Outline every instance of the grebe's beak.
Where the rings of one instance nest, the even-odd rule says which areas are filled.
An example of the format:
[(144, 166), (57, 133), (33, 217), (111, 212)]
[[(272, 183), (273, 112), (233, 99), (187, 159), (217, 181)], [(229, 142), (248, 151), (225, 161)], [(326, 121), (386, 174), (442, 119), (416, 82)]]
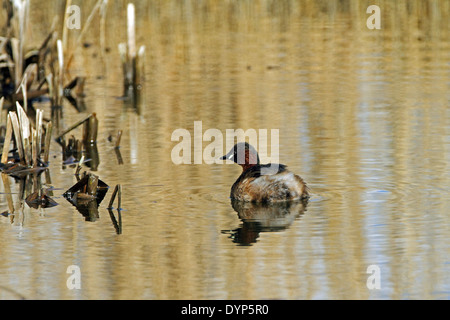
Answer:
[(233, 161), (234, 153), (233, 149), (232, 151), (231, 151), (227, 154), (221, 157), (220, 156), (220, 160), (229, 160)]

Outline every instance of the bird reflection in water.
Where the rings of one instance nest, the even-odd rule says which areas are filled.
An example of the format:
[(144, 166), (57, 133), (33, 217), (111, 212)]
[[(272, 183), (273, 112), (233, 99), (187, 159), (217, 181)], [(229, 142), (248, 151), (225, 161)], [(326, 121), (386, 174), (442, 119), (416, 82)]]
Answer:
[(306, 210), (308, 201), (307, 200), (299, 201), (292, 201), (266, 204), (262, 203), (256, 203), (236, 201), (231, 201), (233, 209), (237, 212), (238, 216), (242, 223), (239, 228), (232, 230), (222, 230), (222, 233), (229, 234), (229, 238), (239, 245), (245, 246), (249, 246), (256, 242), (261, 232), (273, 232), (282, 231), (288, 228), (295, 220), (303, 215)]

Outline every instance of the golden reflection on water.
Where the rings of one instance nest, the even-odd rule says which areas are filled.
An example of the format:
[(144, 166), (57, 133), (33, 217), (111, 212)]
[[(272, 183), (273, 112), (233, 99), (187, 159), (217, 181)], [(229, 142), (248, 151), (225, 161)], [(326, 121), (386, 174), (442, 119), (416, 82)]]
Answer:
[[(449, 97), (450, 55), (448, 27), (449, 1), (378, 1), (382, 14), (382, 30), (368, 30), (366, 9), (372, 1), (203, 1), (193, 2), (160, 1), (136, 2), (138, 45), (146, 45), (146, 81), (139, 114), (118, 98), (122, 93), (122, 72), (116, 45), (126, 38), (125, 21), (126, 2), (118, 1), (107, 6), (105, 48), (99, 47), (100, 24), (97, 18), (84, 41), (92, 46), (75, 48), (78, 30), (69, 31), (69, 48), (75, 52), (75, 62), (70, 74), (87, 76), (86, 112), (96, 112), (100, 122), (100, 167), (96, 173), (109, 185), (123, 184), (122, 216), (123, 233), (117, 236), (104, 203), (99, 208), (100, 220), (88, 223), (61, 195), (74, 181), (72, 169), (61, 170), (55, 145), (51, 174), (58, 206), (40, 211), (25, 206), (12, 225), (9, 219), (1, 217), (2, 258), (0, 262), (0, 298), (8, 299), (23, 297), (41, 299), (301, 299), (449, 299), (449, 250), (450, 120)], [(203, 131), (215, 127), (225, 134), (226, 129), (280, 129), (280, 160), (305, 179), (312, 190), (312, 197), (302, 214), (285, 215), (284, 227), (275, 230), (241, 219), (228, 200), (230, 187), (241, 171), (236, 165), (174, 165), (171, 160), (172, 132), (181, 127), (193, 132), (194, 121), (202, 121)], [(32, 44), (39, 45), (51, 25), (52, 16), (63, 11), (64, 2), (32, 3)], [(82, 275), (82, 290), (67, 290), (67, 266), (79, 265)], [(381, 272), (381, 290), (369, 290), (366, 285), (368, 265), (379, 265)], [(121, 153), (125, 164), (120, 166), (107, 136), (123, 129)], [(64, 124), (68, 125), (81, 117), (67, 104)], [(248, 246), (238, 246), (235, 239), (245, 231)], [(94, 4), (82, 5), (83, 21)], [(7, 210), (6, 195), (1, 194), (2, 211)], [(12, 193), (19, 187), (10, 179)], [(22, 206), (14, 194), (15, 207)]]

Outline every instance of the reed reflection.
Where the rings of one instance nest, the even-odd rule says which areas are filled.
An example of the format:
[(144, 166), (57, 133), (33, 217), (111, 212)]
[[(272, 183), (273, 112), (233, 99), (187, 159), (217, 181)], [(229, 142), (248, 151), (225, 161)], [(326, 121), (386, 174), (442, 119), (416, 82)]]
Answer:
[(290, 201), (268, 204), (237, 201), (232, 200), (231, 204), (233, 208), (237, 213), (239, 218), (242, 222), (241, 226), (233, 230), (223, 230), (222, 233), (229, 234), (233, 242), (243, 246), (249, 246), (257, 242), (260, 232), (277, 232), (286, 230), (293, 222), (304, 214), (307, 208), (308, 200), (298, 201)]

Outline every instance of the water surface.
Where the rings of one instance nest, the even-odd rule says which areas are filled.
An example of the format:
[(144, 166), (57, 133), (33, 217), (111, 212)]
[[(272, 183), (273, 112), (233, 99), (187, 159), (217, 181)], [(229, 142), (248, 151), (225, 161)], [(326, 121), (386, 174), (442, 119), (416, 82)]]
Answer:
[[(16, 216), (0, 217), (1, 258), (0, 263), (0, 299), (59, 299), (448, 299), (450, 295), (449, 241), (450, 183), (450, 53), (448, 23), (450, 10), (448, 1), (378, 1), (382, 12), (382, 30), (369, 30), (366, 26), (367, 1), (202, 1), (197, 2), (157, 1), (136, 2), (137, 44), (146, 46), (145, 82), (138, 110), (122, 99), (122, 73), (117, 44), (126, 40), (126, 1), (117, 1), (108, 5), (104, 46), (100, 45), (101, 34), (100, 21), (95, 18), (82, 47), (75, 47), (80, 30), (69, 31), (69, 47), (76, 53), (71, 75), (86, 76), (86, 111), (80, 114), (66, 102), (62, 126), (67, 126), (91, 112), (96, 112), (100, 123), (99, 142), (100, 164), (95, 174), (112, 187), (122, 184), (122, 233), (118, 235), (106, 208), (111, 195), (111, 188), (99, 208), (99, 219), (88, 222), (61, 194), (75, 182), (73, 167), (62, 168), (59, 145), (53, 144), (50, 177), (58, 207), (32, 210), (18, 197), (19, 184), (10, 178)], [(279, 129), (279, 160), (305, 179), (313, 192), (307, 207), (268, 208), (257, 211), (258, 220), (245, 219), (247, 212), (236, 212), (229, 199), (230, 187), (240, 173), (238, 165), (206, 164), (174, 165), (171, 159), (172, 131), (183, 127), (193, 134), (194, 121), (202, 121), (203, 132), (212, 127), (225, 134), (227, 129)], [(46, 35), (54, 15), (62, 13), (64, 3), (46, 2), (38, 5), (32, 1), (31, 24), (36, 26), (30, 40), (37, 46)], [(80, 290), (69, 290), (66, 284), (69, 265), (80, 266), (82, 285)], [(369, 290), (366, 285), (369, 265), (380, 267), (381, 289)], [(120, 165), (108, 136), (115, 136), (119, 129), (124, 130), (120, 150), (124, 165)], [(9, 210), (4, 185), (0, 189), (1, 212)], [(84, 22), (92, 6), (82, 5)]]

